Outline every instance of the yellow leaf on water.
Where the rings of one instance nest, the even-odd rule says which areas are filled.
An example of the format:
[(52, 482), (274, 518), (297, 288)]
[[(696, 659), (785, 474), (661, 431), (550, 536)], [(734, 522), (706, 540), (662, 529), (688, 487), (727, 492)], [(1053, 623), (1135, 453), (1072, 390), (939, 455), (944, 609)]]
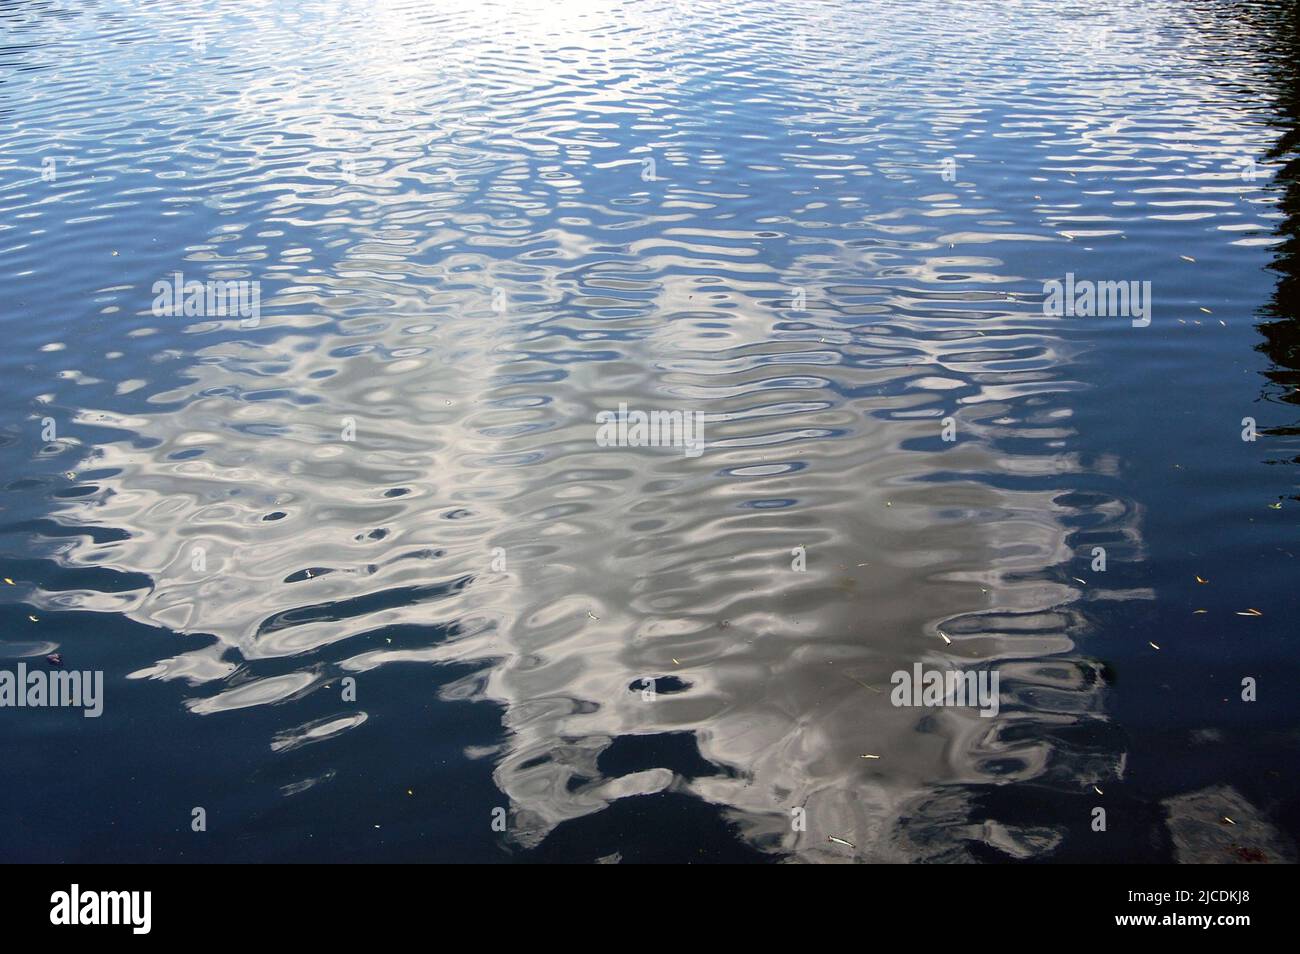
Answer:
[(1194, 577), (1196, 582), (1200, 584), (1204, 584), (1208, 583), (1208, 580), (1201, 578), (1198, 574)]
[(15, 585), (14, 582), (11, 578), (5, 577), (4, 582), (9, 585)]

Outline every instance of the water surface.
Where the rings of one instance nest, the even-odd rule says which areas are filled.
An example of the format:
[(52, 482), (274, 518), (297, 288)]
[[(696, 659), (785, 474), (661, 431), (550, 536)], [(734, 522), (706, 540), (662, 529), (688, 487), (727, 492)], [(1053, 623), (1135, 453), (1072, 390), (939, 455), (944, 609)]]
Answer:
[[(58, 649), (68, 668), (105, 671), (105, 713), (0, 709), (2, 856), (9, 860), (894, 861), (1293, 861), (1300, 824), (1295, 637), (1299, 344), (1294, 276), (1297, 22), (1292, 5), (1255, 2), (583, 2), (181, 3), (0, 4), (0, 278), (3, 282), (0, 435), (0, 647), (8, 667)], [(1000, 673), (1000, 711), (892, 706), (890, 675), (916, 665)], [(595, 415), (621, 405), (705, 414), (706, 451), (598, 445)], [(1152, 283), (1152, 321), (1044, 316), (1044, 282), (1065, 277)], [(259, 282), (260, 322), (154, 314), (154, 282), (184, 278)]]

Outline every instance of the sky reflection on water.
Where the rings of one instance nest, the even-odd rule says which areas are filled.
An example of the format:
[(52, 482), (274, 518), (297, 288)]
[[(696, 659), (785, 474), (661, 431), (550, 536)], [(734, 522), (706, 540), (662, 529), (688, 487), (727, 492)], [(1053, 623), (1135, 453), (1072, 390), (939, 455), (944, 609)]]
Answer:
[[(445, 3), (35, 4), (0, 9), (9, 39), (0, 65), (0, 269), (5, 281), (3, 566), (6, 657), (51, 640), (74, 667), (106, 670), (105, 718), (12, 719), (0, 747), (18, 790), (3, 812), (11, 860), (1237, 860), (1243, 849), (1294, 861), (1297, 660), (1291, 637), (1296, 463), (1292, 181), (1278, 137), (1295, 126), (1293, 28), (1269, 4), (1193, 3), (546, 3), (519, 0), (482, 8)], [(1153, 323), (1043, 316), (1043, 282), (1065, 276), (1153, 283)], [(1000, 673), (1000, 712), (891, 705), (890, 674), (917, 664)], [(261, 321), (154, 316), (152, 284), (173, 275), (261, 282)], [(704, 413), (706, 452), (597, 445), (595, 415), (620, 405)], [(1212, 827), (1215, 810), (1251, 819), (1228, 838)], [(1242, 676), (1260, 679), (1260, 701), (1237, 702)], [(38, 819), (54, 805), (70, 820), (52, 833)], [(1245, 415), (1260, 419), (1261, 441), (1240, 441)], [(188, 830), (196, 804), (213, 820), (202, 836)], [(1108, 832), (1091, 831), (1095, 806), (1108, 809)]]

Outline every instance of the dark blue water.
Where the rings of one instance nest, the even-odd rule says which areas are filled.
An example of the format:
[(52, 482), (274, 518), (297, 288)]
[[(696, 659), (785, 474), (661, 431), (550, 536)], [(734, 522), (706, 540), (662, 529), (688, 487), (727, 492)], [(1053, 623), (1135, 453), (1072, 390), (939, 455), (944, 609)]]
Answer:
[[(1300, 437), (1300, 315), (1296, 287), (1300, 15), (1294, 2), (1145, 2), (511, 2), (481, 5), (389, 2), (0, 3), (0, 670), (103, 672), (102, 716), (73, 707), (0, 707), (0, 858), (21, 861), (1294, 861), (1300, 825), (1300, 652), (1296, 642)], [(916, 665), (999, 675), (996, 715), (970, 706), (895, 706), (890, 680)], [(596, 416), (620, 407), (700, 415), (705, 448), (605, 445)], [(182, 283), (249, 283), (259, 309), (159, 308), (177, 272)], [(1133, 290), (1123, 311), (1055, 316), (1044, 301), (1067, 278)]]

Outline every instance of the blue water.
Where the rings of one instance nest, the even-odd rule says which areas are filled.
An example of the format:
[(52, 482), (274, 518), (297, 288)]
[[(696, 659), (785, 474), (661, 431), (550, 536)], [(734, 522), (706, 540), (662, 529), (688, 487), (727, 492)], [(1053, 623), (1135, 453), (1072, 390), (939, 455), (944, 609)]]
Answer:
[[(0, 578), (0, 668), (103, 672), (103, 710), (0, 707), (0, 859), (22, 861), (1294, 861), (1300, 827), (1297, 608), (1300, 323), (1296, 287), (1300, 19), (1293, 4), (1212, 0), (762, 2), (199, 2), (0, 3)], [(891, 675), (914, 667), (998, 673), (999, 710), (892, 704)], [(620, 406), (701, 416), (705, 449), (602, 445), (596, 419)], [(1047, 315), (1047, 283), (1066, 279), (1150, 286), (1149, 314)], [(155, 301), (179, 272), (183, 281), (257, 283), (258, 315), (160, 311)]]

